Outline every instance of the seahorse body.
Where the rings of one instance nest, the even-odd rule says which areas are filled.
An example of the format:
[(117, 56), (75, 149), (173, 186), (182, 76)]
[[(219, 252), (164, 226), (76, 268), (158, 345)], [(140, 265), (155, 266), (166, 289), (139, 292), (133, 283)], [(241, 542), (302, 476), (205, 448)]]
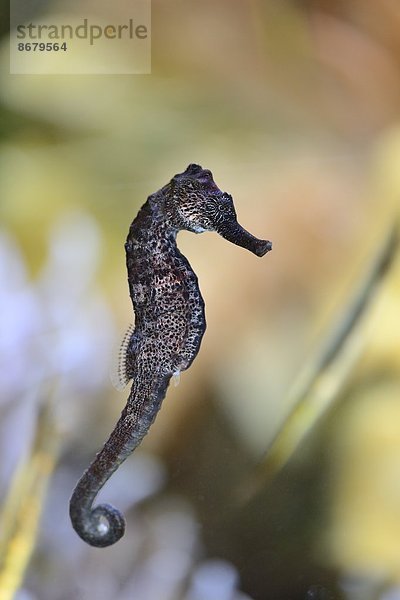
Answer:
[(221, 191), (214, 182), (211, 172), (191, 163), (183, 174), (175, 175), (169, 183), (148, 198), (131, 225), (125, 246), (129, 288), (135, 314), (135, 327), (127, 346), (125, 361), (126, 377), (132, 380), (132, 388), (120, 418), (106, 443), (78, 482), (70, 502), (70, 514), (73, 526), (82, 539), (93, 546), (104, 547), (117, 542), (124, 535), (125, 523), (120, 512), (107, 503), (91, 507), (99, 491), (117, 468), (141, 442), (157, 414), (172, 376), (188, 368), (197, 354), (206, 328), (204, 305), (196, 276), (187, 260), (176, 247), (177, 232), (183, 229), (198, 233), (205, 231), (216, 231), (230, 241), (246, 248), (260, 257), (273, 248), (271, 243), (254, 237), (238, 224), (231, 196)]

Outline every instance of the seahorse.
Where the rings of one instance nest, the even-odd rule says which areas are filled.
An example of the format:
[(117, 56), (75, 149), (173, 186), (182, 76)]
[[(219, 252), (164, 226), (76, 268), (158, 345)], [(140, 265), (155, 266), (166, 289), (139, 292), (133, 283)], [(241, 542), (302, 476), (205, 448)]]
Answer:
[(272, 249), (271, 241), (257, 239), (238, 224), (232, 197), (218, 188), (210, 171), (191, 163), (183, 173), (175, 175), (168, 184), (149, 196), (131, 224), (125, 245), (129, 290), (135, 315), (135, 325), (127, 344), (124, 365), (126, 380), (132, 380), (132, 387), (125, 407), (109, 439), (79, 480), (70, 499), (70, 517), (75, 530), (84, 541), (93, 546), (104, 547), (114, 544), (124, 535), (125, 521), (120, 511), (108, 504), (93, 505), (98, 493), (113, 473), (141, 442), (155, 419), (166, 393), (171, 377), (189, 368), (197, 354), (206, 328), (204, 302), (199, 289), (198, 280), (188, 261), (178, 250), (176, 242), (177, 234), (181, 229), (196, 233), (215, 231), (227, 240), (248, 250), (260, 257)]

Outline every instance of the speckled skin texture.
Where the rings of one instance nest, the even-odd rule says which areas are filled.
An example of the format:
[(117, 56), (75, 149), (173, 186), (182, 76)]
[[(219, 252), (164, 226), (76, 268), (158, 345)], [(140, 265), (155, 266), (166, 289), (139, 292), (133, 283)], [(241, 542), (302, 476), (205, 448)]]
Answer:
[(125, 523), (122, 514), (112, 506), (104, 504), (91, 508), (96, 496), (110, 476), (140, 443), (157, 415), (172, 375), (179, 373), (189, 367), (197, 354), (206, 326), (203, 300), (199, 288), (197, 278), (186, 258), (179, 251), (175, 242), (178, 231), (183, 229), (197, 233), (215, 230), (228, 240), (249, 250), (258, 256), (262, 256), (272, 248), (271, 243), (254, 237), (238, 224), (232, 198), (217, 187), (210, 172), (192, 164), (181, 174), (176, 175), (168, 184), (148, 198), (131, 225), (125, 246), (129, 288), (135, 314), (135, 327), (126, 350), (125, 363), (126, 378), (132, 380), (132, 387), (127, 403), (115, 428), (110, 437), (77, 484), (70, 501), (70, 514), (73, 526), (82, 539), (93, 546), (104, 547), (117, 542), (124, 535)]

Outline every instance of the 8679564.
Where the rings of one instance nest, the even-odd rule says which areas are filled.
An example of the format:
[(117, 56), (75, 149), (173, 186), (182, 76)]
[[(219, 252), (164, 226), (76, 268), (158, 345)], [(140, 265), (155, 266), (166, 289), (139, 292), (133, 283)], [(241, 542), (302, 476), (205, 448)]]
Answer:
[(48, 52), (67, 51), (67, 42), (60, 43), (56, 42), (21, 42), (17, 44), (18, 51), (27, 51), (25, 52), (38, 51), (42, 52), (44, 51)]

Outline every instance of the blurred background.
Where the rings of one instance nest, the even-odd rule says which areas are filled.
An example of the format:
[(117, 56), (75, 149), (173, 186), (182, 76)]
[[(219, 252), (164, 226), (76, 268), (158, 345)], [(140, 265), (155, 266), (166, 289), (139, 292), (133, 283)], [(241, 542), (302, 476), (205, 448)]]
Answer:
[[(351, 299), (369, 273), (400, 210), (400, 8), (397, 2), (364, 0), (215, 0), (152, 2), (152, 75), (112, 76), (9, 76), (7, 4), (3, 4), (0, 56), (0, 529), (0, 598), (23, 600), (246, 600), (395, 600), (400, 598), (400, 262), (394, 247), (386, 273), (349, 336), (357, 334), (357, 348), (332, 377), (324, 410), (307, 413), (298, 439), (287, 416), (299, 400), (296, 383), (317, 364), (321, 349), (350, 309)], [(73, 531), (68, 518), (68, 501), (75, 483), (111, 432), (128, 395), (113, 390), (109, 375), (124, 331), (134, 319), (126, 281), (124, 243), (131, 221), (148, 196), (193, 161), (212, 170), (217, 185), (233, 195), (240, 223), (256, 236), (273, 241), (273, 251), (261, 260), (213, 234), (180, 234), (177, 242), (198, 276), (205, 302), (208, 327), (198, 357), (176, 387), (171, 386), (157, 420), (142, 445), (111, 479), (100, 496), (125, 512), (128, 532), (117, 545), (99, 550), (85, 545)], [(273, 471), (259, 470), (278, 431), (287, 432), (294, 450)], [(104, 10), (116, 18), (107, 2), (81, 1), (82, 15)], [(40, 9), (50, 16), (57, 7), (50, 2)]]

